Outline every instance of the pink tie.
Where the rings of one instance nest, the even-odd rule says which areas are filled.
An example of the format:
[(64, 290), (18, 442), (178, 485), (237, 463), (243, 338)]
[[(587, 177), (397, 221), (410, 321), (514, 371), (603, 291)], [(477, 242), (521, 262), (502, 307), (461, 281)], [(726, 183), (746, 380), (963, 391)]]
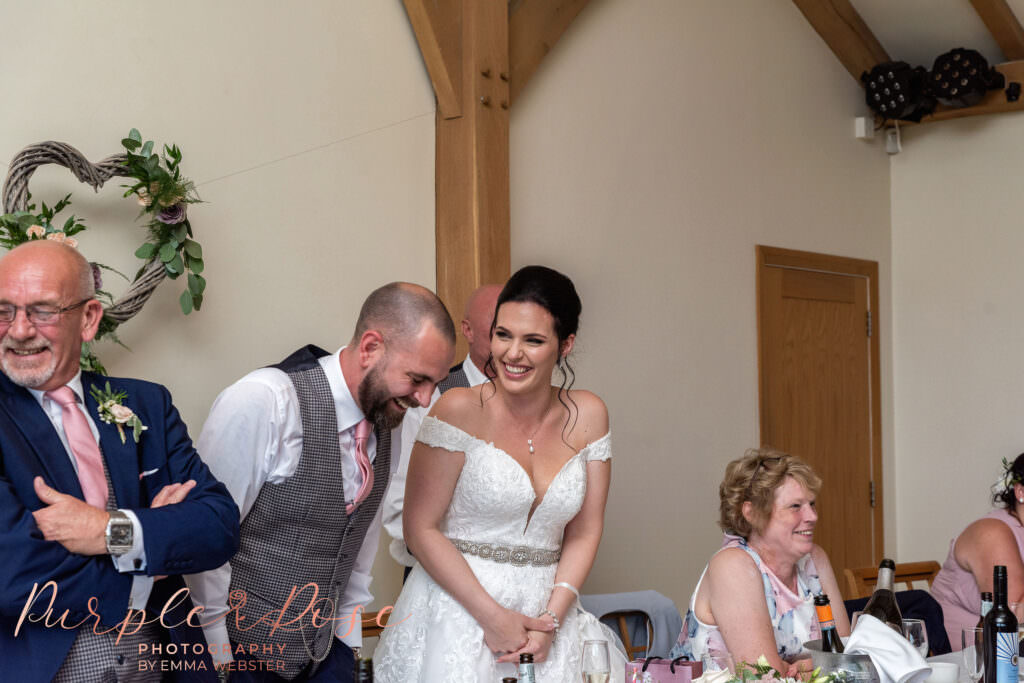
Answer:
[(48, 398), (58, 403), (62, 409), (62, 424), (68, 443), (77, 463), (78, 475), (80, 483), (86, 502), (95, 507), (106, 509), (108, 490), (100, 450), (84, 415), (77, 405), (76, 395), (70, 387), (63, 386), (57, 389), (43, 394)]
[(366, 449), (367, 440), (372, 430), (371, 423), (364, 419), (355, 426), (355, 451), (356, 461), (363, 478), (362, 484), (356, 494), (353, 502), (346, 506), (347, 515), (351, 515), (361, 502), (366, 498), (373, 487), (374, 481), (374, 473)]

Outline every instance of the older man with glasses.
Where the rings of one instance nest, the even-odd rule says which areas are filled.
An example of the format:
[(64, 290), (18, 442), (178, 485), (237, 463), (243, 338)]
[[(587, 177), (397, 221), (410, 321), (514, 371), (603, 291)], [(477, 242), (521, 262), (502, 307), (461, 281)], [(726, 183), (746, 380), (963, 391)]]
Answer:
[[(185, 587), (180, 575), (217, 567), (233, 554), (238, 544), (238, 511), (230, 496), (199, 458), (165, 387), (138, 380), (106, 377), (78, 369), (82, 344), (93, 340), (103, 313), (94, 291), (91, 266), (73, 247), (35, 240), (14, 249), (0, 260), (0, 558), (0, 678), (25, 681), (162, 680), (162, 654), (175, 653), (171, 668), (200, 668), (208, 662), (194, 656), (206, 650), (200, 630), (182, 628), (191, 604), (173, 596)], [(135, 415), (144, 431), (127, 434), (114, 418)], [(101, 405), (96, 396), (105, 392), (117, 397), (114, 405)], [(170, 635), (163, 625), (176, 627)]]

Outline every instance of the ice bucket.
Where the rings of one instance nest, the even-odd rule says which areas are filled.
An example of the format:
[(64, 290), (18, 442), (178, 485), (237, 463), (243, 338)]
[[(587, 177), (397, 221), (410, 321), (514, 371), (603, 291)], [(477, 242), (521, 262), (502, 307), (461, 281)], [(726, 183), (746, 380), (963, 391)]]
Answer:
[(822, 675), (833, 672), (846, 672), (848, 681), (860, 683), (880, 683), (879, 675), (871, 660), (867, 655), (826, 652), (822, 651), (820, 639), (804, 642), (804, 647), (810, 654), (814, 667), (820, 667)]

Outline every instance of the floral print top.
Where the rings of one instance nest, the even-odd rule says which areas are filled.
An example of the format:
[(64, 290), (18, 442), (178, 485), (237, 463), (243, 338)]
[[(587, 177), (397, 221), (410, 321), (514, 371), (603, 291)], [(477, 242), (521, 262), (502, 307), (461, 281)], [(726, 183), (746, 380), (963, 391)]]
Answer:
[[(813, 596), (822, 592), (817, 570), (809, 554), (797, 561), (797, 594), (779, 579), (742, 537), (726, 534), (722, 549), (739, 547), (746, 551), (757, 565), (762, 575), (765, 596), (779, 654), (784, 661), (791, 662), (798, 658), (803, 651), (803, 642), (821, 637), (819, 625), (813, 603)], [(706, 566), (690, 599), (689, 607), (679, 638), (671, 653), (672, 658), (683, 656), (698, 662), (705, 653), (715, 654), (728, 652), (717, 626), (703, 623), (696, 616), (694, 609), (696, 596), (707, 570)]]

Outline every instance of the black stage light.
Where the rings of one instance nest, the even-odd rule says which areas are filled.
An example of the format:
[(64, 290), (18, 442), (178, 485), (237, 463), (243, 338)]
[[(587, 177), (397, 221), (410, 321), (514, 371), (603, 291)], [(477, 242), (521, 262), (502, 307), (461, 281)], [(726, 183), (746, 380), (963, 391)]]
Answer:
[(964, 48), (957, 48), (936, 57), (929, 78), (929, 85), (932, 96), (945, 105), (956, 108), (967, 107), (979, 103), (988, 89), (1002, 89), (1006, 81), (1001, 73), (990, 67), (987, 61), (978, 51)]
[(876, 113), (886, 119), (917, 121), (934, 110), (935, 102), (928, 92), (927, 71), (921, 66), (913, 67), (902, 61), (880, 63), (860, 76), (866, 90), (866, 104)]

